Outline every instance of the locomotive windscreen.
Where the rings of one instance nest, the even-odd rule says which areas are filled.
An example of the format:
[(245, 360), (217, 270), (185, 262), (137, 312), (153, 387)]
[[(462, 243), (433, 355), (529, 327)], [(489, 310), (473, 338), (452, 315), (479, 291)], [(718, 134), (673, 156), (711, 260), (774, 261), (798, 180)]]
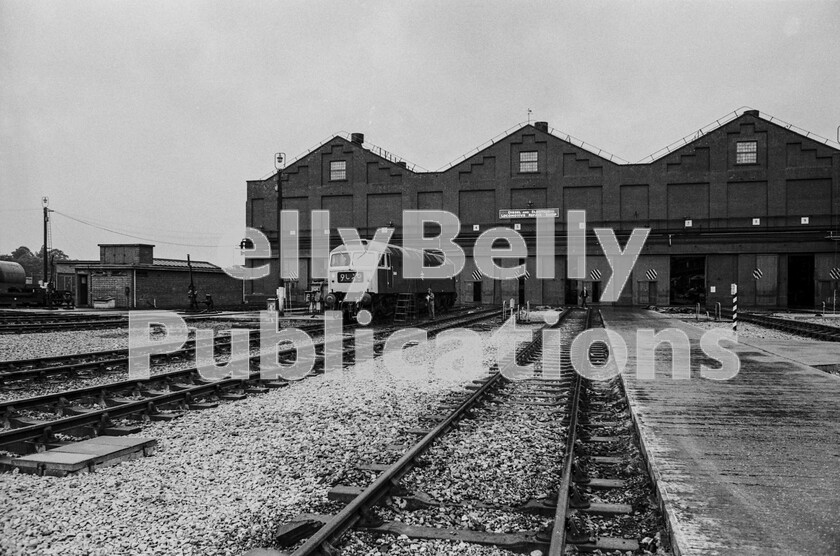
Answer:
[(349, 253), (343, 252), (332, 254), (330, 264), (335, 267), (338, 266), (350, 266), (350, 257)]

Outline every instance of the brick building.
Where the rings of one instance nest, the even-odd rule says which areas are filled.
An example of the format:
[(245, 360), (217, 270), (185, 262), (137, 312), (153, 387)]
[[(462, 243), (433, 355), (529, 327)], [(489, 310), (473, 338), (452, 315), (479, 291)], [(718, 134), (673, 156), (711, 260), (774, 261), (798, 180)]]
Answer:
[[(308, 286), (311, 266), (309, 248), (310, 210), (330, 210), (331, 246), (339, 244), (335, 227), (355, 227), (362, 237), (372, 237), (375, 228), (392, 223), (396, 226), (393, 242), (400, 244), (403, 209), (442, 209), (458, 214), (462, 225), (458, 241), (467, 253), (467, 263), (457, 280), (459, 302), (498, 303), (513, 296), (536, 303), (572, 303), (584, 281), (596, 301), (611, 272), (592, 231), (593, 227), (612, 227), (623, 245), (633, 227), (651, 227), (650, 236), (619, 301), (623, 305), (728, 303), (730, 283), (738, 283), (743, 305), (812, 307), (833, 296), (840, 271), (835, 240), (840, 212), (840, 149), (752, 110), (743, 110), (662, 151), (645, 163), (627, 164), (553, 130), (544, 121), (523, 126), (440, 172), (420, 172), (364, 141), (364, 135), (337, 136), (288, 165), (278, 176), (247, 182), (247, 225), (262, 229), (272, 243), (271, 276), (246, 284), (247, 296), (257, 301), (272, 294), (279, 283), (277, 249), (279, 208), (300, 210), (300, 269), (295, 291), (298, 295)], [(548, 280), (475, 281), (471, 250), (476, 237), (493, 226), (514, 227), (525, 237), (530, 252), (525, 264), (531, 276), (535, 275), (534, 219), (504, 218), (507, 209), (556, 208), (556, 278)], [(587, 211), (587, 278), (583, 281), (566, 279), (566, 213), (569, 209)]]
[[(149, 309), (186, 309), (189, 304), (187, 293), (190, 282), (190, 272), (187, 260), (154, 258), (153, 253), (154, 246), (146, 244), (100, 244), (100, 261), (76, 261), (72, 268), (75, 274), (74, 293), (77, 307), (92, 307), (96, 300), (113, 299), (116, 308)], [(206, 294), (210, 294), (216, 307), (241, 307), (243, 296), (243, 282), (230, 277), (220, 268), (210, 263), (201, 261), (191, 261), (193, 281), (197, 291), (199, 304), (204, 300)]]

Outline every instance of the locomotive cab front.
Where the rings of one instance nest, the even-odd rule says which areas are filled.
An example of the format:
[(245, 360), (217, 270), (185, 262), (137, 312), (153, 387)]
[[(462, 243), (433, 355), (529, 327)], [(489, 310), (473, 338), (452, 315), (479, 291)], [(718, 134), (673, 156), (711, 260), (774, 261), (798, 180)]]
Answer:
[[(360, 310), (366, 309), (375, 315), (380, 312), (376, 302), (380, 291), (380, 282), (387, 287), (391, 275), (390, 252), (383, 253), (375, 270), (362, 269), (360, 260), (365, 251), (365, 246), (355, 248), (342, 245), (333, 250), (330, 255), (328, 272), (329, 280), (329, 291), (325, 299), (325, 305), (328, 310), (340, 310), (348, 318), (354, 318)], [(363, 283), (370, 279), (364, 293), (359, 301), (346, 301), (347, 294), (354, 284)], [(365, 274), (373, 272), (371, 277)]]

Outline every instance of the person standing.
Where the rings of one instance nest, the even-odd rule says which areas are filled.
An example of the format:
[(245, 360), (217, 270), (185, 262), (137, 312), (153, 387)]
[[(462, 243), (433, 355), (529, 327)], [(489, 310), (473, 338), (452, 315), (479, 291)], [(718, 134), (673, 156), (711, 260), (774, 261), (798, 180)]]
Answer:
[(428, 288), (426, 297), (430, 318), (435, 321), (435, 297), (433, 292), (431, 288)]
[(587, 299), (589, 295), (589, 293), (585, 285), (584, 285), (582, 290), (580, 294), (581, 300), (581, 305), (584, 309), (587, 305)]

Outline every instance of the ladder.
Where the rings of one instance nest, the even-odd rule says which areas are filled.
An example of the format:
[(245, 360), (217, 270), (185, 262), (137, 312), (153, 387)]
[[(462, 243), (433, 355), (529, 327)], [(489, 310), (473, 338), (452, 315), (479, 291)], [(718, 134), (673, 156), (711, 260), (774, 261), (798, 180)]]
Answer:
[(416, 318), (416, 312), (415, 295), (412, 293), (400, 293), (398, 296), (394, 314), (394, 323), (407, 322)]

